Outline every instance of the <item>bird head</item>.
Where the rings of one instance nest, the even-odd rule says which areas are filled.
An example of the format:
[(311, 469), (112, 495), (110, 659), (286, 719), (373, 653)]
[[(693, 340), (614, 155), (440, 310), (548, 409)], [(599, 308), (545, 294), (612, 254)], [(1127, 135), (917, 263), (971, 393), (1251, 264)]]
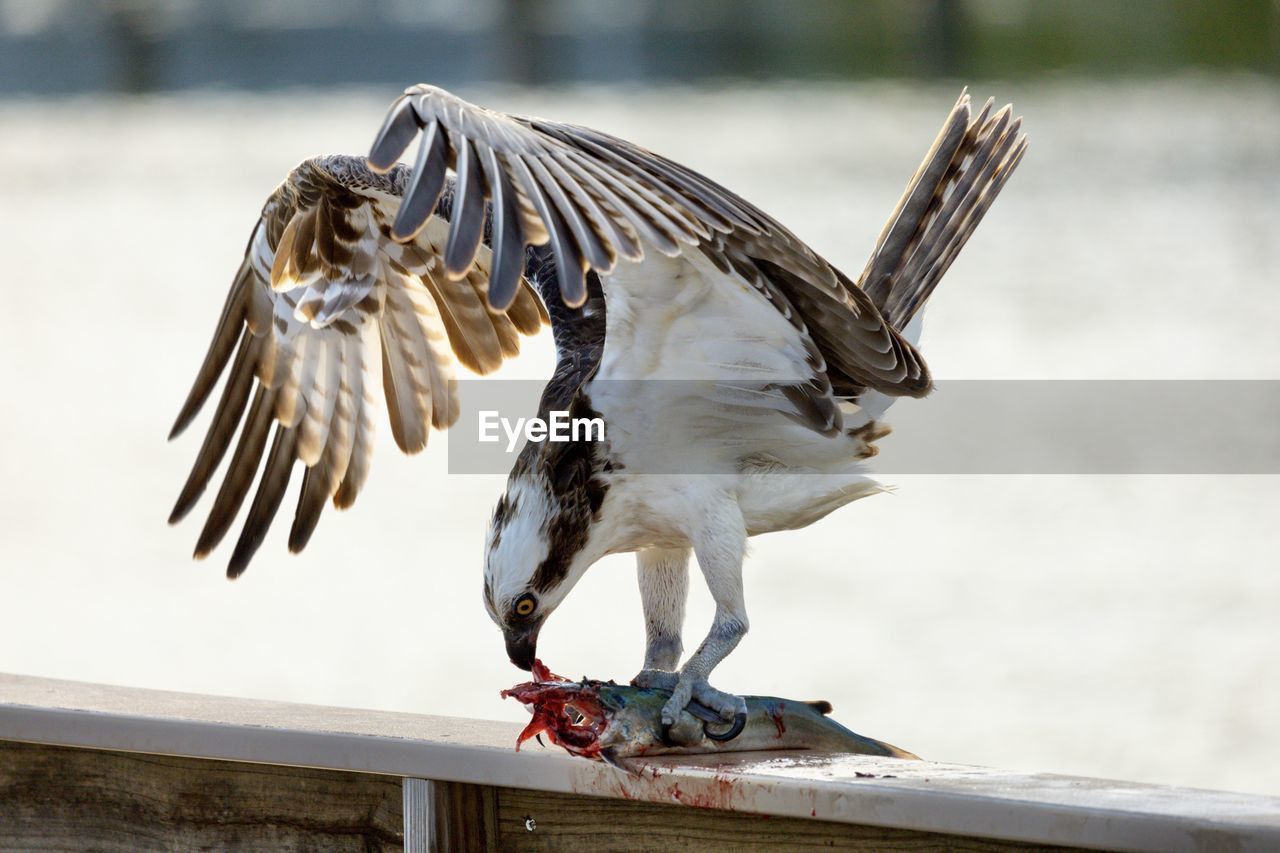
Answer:
[(546, 477), (515, 472), (496, 508), (487, 535), (484, 574), (484, 601), (489, 614), (502, 631), (510, 661), (522, 669), (531, 671), (536, 655), (538, 635), (544, 623), (598, 556), (589, 549), (590, 529), (599, 502), (575, 499), (575, 493), (559, 490)]

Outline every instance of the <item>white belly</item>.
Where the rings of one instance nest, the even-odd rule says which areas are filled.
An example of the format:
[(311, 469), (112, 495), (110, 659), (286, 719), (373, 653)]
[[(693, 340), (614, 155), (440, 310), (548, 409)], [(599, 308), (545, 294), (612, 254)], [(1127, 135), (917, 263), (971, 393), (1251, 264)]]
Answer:
[(621, 473), (613, 475), (597, 528), (608, 540), (598, 543), (606, 553), (629, 552), (651, 547), (687, 547), (696, 533), (692, 527), (714, 503), (731, 502), (739, 509), (748, 536), (805, 527), (850, 502), (885, 490), (881, 485), (851, 465), (845, 473), (753, 469), (731, 474), (647, 475)]

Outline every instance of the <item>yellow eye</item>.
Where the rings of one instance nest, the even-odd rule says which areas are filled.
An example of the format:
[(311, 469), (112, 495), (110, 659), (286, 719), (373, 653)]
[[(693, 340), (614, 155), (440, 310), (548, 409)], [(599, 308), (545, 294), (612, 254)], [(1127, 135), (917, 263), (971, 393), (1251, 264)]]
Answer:
[(530, 616), (536, 608), (536, 600), (531, 594), (525, 594), (515, 601), (513, 608), (514, 612), (517, 616), (524, 617)]

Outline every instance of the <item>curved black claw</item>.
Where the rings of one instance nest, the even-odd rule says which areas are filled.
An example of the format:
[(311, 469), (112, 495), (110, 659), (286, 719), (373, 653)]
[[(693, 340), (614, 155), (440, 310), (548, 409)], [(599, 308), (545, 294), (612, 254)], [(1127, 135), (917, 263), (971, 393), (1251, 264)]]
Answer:
[(704, 724), (704, 734), (709, 738), (718, 742), (727, 742), (732, 740), (741, 734), (745, 727), (747, 720), (747, 714), (744, 712), (738, 712), (735, 716), (732, 724), (729, 729), (723, 732), (717, 732), (713, 731)]
[(685, 709), (689, 713), (694, 717), (706, 723), (719, 723), (724, 722), (722, 717), (718, 713), (707, 706), (696, 700), (690, 700)]
[[(686, 706), (685, 710), (693, 716), (703, 722), (703, 732), (706, 737), (717, 742), (728, 742), (740, 735), (745, 728), (747, 720), (747, 712), (740, 712), (736, 714), (729, 728), (721, 732), (713, 731), (707, 724), (718, 724), (724, 722), (718, 713), (705, 705), (695, 700), (691, 700)], [(660, 726), (660, 739), (663, 745), (669, 747), (688, 746), (674, 741), (670, 736), (671, 724), (663, 722)]]

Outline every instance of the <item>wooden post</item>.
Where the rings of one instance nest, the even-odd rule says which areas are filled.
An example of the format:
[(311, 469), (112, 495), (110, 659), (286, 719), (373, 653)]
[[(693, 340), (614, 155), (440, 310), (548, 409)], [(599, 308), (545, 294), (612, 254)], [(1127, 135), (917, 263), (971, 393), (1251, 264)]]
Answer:
[(428, 849), (433, 853), (457, 852), (461, 853), (488, 853), (499, 849), (496, 819), (497, 809), (494, 791), (491, 787), (452, 782), (430, 781), (429, 790), (430, 837)]
[(405, 853), (427, 853), (430, 835), (429, 780), (406, 777), (403, 781), (403, 836)]

